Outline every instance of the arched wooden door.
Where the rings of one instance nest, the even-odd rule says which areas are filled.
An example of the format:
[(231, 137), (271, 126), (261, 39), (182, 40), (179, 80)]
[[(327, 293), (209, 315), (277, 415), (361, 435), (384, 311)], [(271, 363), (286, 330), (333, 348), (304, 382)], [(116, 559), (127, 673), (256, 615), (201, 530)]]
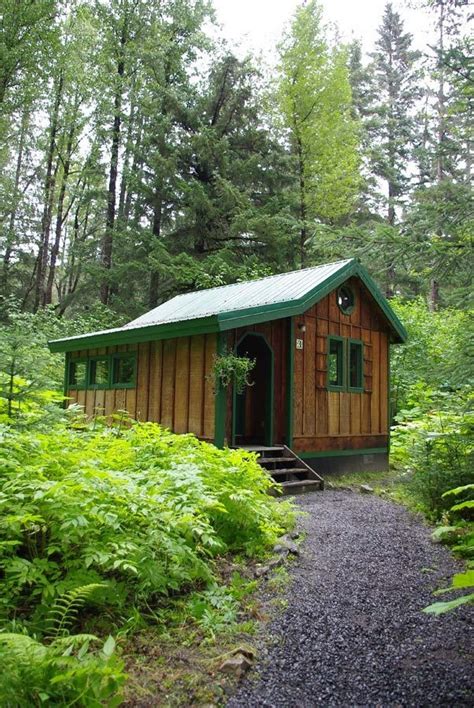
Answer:
[(237, 356), (246, 356), (256, 361), (256, 365), (250, 375), (251, 385), (246, 387), (242, 395), (234, 392), (233, 409), (233, 445), (272, 445), (273, 441), (274, 372), (274, 358), (273, 351), (263, 334), (249, 333), (242, 337), (236, 347)]

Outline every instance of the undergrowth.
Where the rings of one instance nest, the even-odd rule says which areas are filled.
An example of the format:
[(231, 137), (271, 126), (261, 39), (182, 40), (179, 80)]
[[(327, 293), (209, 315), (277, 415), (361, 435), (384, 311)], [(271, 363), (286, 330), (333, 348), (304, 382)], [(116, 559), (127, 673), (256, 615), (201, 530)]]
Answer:
[(227, 587), (222, 587), (216, 571), (218, 560), (227, 554), (240, 554), (243, 559), (265, 555), (281, 533), (293, 523), (294, 511), (290, 502), (279, 502), (267, 493), (273, 482), (261, 469), (253, 454), (240, 450), (220, 450), (189, 435), (175, 435), (153, 423), (134, 424), (125, 429), (62, 419), (46, 431), (0, 426), (0, 571), (2, 579), (0, 653), (5, 662), (15, 655), (10, 684), (3, 674), (2, 695), (15, 694), (17, 684), (22, 687), (22, 702), (36, 704), (45, 701), (99, 705), (101, 701), (112, 705), (124, 680), (123, 665), (115, 656), (111, 642), (100, 645), (95, 632), (127, 634), (149, 623), (163, 628), (174, 619), (193, 622), (207, 638), (238, 621), (239, 593), (246, 593), (248, 583), (234, 576)]

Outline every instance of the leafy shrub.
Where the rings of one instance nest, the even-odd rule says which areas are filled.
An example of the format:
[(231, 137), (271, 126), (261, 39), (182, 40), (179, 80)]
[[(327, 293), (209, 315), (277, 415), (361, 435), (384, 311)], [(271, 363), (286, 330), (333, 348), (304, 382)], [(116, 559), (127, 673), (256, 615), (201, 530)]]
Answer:
[(85, 428), (79, 433), (58, 422), (49, 432), (30, 433), (5, 427), (0, 428), (0, 568), (3, 578), (3, 591), (0, 601), (0, 611), (5, 619), (14, 617), (35, 628), (44, 626), (48, 606), (61, 594), (86, 583), (107, 583), (106, 600), (110, 613), (124, 618), (135, 607), (146, 608), (164, 596), (195, 586), (205, 586), (213, 580), (213, 556), (228, 551), (241, 551), (248, 554), (263, 553), (292, 520), (292, 506), (287, 502), (278, 502), (267, 494), (272, 482), (257, 463), (254, 455), (240, 450), (220, 450), (189, 435), (177, 436), (152, 423), (136, 424), (122, 434), (111, 428)]
[(401, 411), (397, 418), (398, 425), (393, 428), (392, 437), (391, 456), (393, 461), (401, 465), (412, 473), (411, 490), (425, 512), (436, 518), (451, 506), (445, 494), (449, 489), (468, 484), (472, 479), (472, 471), (474, 467), (474, 394), (469, 390), (462, 390), (454, 394), (423, 392), (422, 405)]
[(213, 378), (219, 382), (225, 388), (233, 384), (237, 393), (242, 394), (246, 387), (251, 385), (249, 376), (256, 364), (256, 360), (243, 356), (238, 356), (231, 351), (227, 352), (215, 357), (213, 372)]
[[(453, 550), (467, 559), (467, 567), (464, 572), (455, 574), (452, 579), (450, 587), (436, 592), (436, 595), (455, 590), (468, 589), (472, 591), (459, 596), (452, 600), (434, 603), (425, 608), (425, 612), (438, 615), (449, 611), (464, 604), (474, 603), (474, 523), (459, 522), (454, 525), (439, 528), (433, 533), (433, 537), (445, 540), (453, 546)], [(465, 501), (459, 501), (451, 507), (449, 516), (454, 517), (453, 523), (460, 514), (469, 513), (474, 507), (474, 483), (446, 491), (444, 497), (458, 496), (462, 495)]]
[(61, 637), (49, 644), (44, 644), (25, 634), (11, 633), (0, 634), (0, 661), (2, 668), (0, 675), (0, 693), (2, 705), (15, 707), (45, 704), (70, 705), (78, 705), (98, 708), (105, 704), (111, 707), (121, 705), (120, 690), (127, 676), (123, 673), (123, 664), (114, 654), (115, 642), (111, 636), (99, 648), (94, 647), (100, 643), (96, 636), (83, 634)]
[(474, 320), (472, 312), (446, 308), (437, 312), (431, 312), (422, 297), (409, 302), (394, 298), (390, 302), (409, 333), (407, 343), (391, 349), (391, 374), (392, 404), (395, 412), (405, 409), (417, 404), (417, 398), (424, 389), (444, 391), (452, 391), (474, 383)]

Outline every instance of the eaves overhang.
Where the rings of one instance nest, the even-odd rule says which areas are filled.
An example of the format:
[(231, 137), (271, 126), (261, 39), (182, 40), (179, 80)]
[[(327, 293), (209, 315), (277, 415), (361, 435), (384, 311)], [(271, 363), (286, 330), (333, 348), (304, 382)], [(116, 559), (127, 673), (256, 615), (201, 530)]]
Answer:
[(48, 345), (52, 352), (68, 352), (82, 349), (116, 345), (129, 344), (203, 334), (217, 333), (277, 319), (295, 316), (302, 314), (351, 277), (359, 277), (384, 316), (391, 331), (391, 341), (401, 343), (407, 340), (407, 332), (384, 296), (363, 266), (355, 259), (347, 262), (322, 282), (299, 298), (236, 310), (231, 310), (210, 316), (158, 324), (151, 324), (140, 327), (125, 327), (50, 341)]

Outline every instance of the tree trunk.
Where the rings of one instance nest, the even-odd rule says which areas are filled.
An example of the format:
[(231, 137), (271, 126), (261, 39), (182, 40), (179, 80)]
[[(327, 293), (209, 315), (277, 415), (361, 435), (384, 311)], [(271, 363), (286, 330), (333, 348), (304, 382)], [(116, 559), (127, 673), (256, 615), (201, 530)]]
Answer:
[(102, 240), (101, 263), (104, 272), (100, 290), (100, 299), (103, 304), (109, 304), (111, 290), (109, 277), (112, 264), (114, 231), (116, 211), (116, 197), (120, 143), (121, 139), (121, 112), (123, 93), (123, 80), (125, 69), (124, 49), (127, 42), (127, 24), (124, 20), (120, 41), (119, 58), (117, 64), (117, 86), (114, 98), (114, 113), (112, 131), (111, 159), (110, 164), (107, 197), (106, 223), (104, 236)]
[(295, 126), (296, 139), (297, 143), (298, 170), (299, 174), (300, 219), (300, 242), (299, 246), (300, 256), (300, 267), (303, 268), (305, 264), (306, 256), (307, 226), (306, 186), (305, 181), (304, 160), (302, 142), (299, 132)]
[(30, 115), (29, 106), (24, 109), (22, 116), (15, 173), (12, 200), (12, 204), (8, 226), (5, 251), (3, 259), (3, 264), (1, 282), (1, 288), (6, 295), (8, 285), (10, 262), (13, 250), (15, 239), (15, 227), (19, 198), (19, 189), (22, 167), (23, 169), (23, 156), (25, 144), (25, 140), (29, 124)]
[[(162, 204), (161, 187), (157, 187), (155, 190), (154, 201), (154, 214), (152, 228), (152, 244), (159, 241), (161, 234), (162, 210)], [(151, 309), (157, 306), (158, 302), (159, 274), (152, 265), (150, 274), (149, 291), (149, 307)]]
[(63, 171), (58, 199), (57, 208), (55, 230), (55, 239), (51, 251), (49, 270), (46, 288), (43, 300), (43, 305), (51, 304), (53, 287), (56, 269), (56, 264), (61, 242), (62, 230), (64, 220), (63, 215), (66, 190), (69, 176), (76, 124), (76, 111), (73, 116), (72, 123), (67, 138), (66, 151), (63, 166)]
[(46, 271), (48, 258), (53, 201), (57, 166), (53, 171), (53, 162), (56, 149), (56, 141), (58, 129), (59, 110), (61, 102), (64, 81), (62, 71), (58, 81), (51, 119), (50, 138), (47, 156), (47, 165), (45, 181), (43, 213), (41, 223), (41, 229), (40, 244), (36, 264), (36, 270), (34, 302), (34, 311), (37, 310), (44, 297)]

